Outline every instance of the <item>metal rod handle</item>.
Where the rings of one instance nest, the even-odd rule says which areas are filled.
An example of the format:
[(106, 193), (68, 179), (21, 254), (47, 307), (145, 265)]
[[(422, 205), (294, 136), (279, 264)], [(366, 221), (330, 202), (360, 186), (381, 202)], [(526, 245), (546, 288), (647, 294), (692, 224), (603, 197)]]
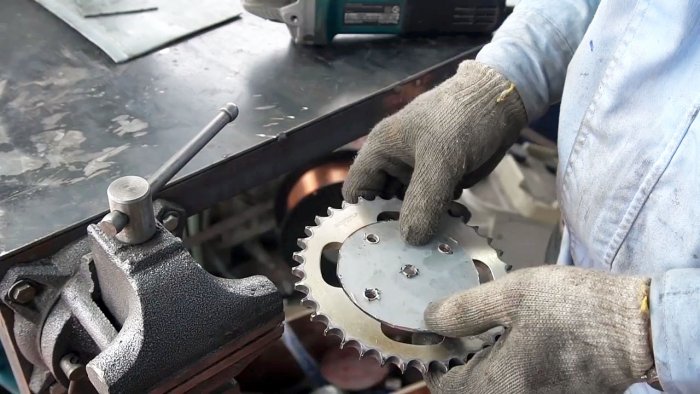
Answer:
[(220, 111), (220, 113), (201, 130), (197, 135), (153, 173), (149, 179), (151, 194), (154, 195), (160, 191), (194, 156), (197, 153), (225, 126), (237, 118), (239, 112), (237, 106), (232, 103), (227, 103)]

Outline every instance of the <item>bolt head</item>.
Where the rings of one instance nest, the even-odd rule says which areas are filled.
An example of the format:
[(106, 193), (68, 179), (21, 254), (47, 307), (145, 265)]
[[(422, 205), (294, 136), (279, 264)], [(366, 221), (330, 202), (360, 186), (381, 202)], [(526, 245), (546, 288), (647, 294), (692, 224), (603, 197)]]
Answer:
[(413, 265), (411, 264), (406, 264), (401, 267), (400, 272), (402, 274), (408, 278), (412, 278), (416, 277), (419, 273), (419, 269)]
[(453, 253), (452, 248), (449, 244), (445, 243), (440, 243), (438, 246), (438, 251), (441, 253), (446, 254), (448, 255)]
[(9, 298), (14, 302), (21, 304), (26, 304), (32, 301), (36, 297), (37, 293), (37, 288), (29, 282), (25, 280), (19, 280), (13, 284), (9, 291)]
[(381, 293), (379, 289), (375, 288), (366, 288), (364, 291), (364, 297), (369, 301), (377, 301), (380, 299), (380, 295)]
[(179, 224), (179, 217), (176, 215), (172, 213), (167, 213), (169, 214), (166, 214), (162, 221), (163, 226), (169, 231), (172, 232), (176, 230)]

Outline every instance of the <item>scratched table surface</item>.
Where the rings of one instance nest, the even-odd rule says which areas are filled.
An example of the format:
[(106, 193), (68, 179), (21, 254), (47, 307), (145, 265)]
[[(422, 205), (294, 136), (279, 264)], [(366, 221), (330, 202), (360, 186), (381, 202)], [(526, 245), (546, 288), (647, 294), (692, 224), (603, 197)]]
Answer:
[[(459, 56), (485, 42), (485, 37), (446, 37), (411, 39), (395, 37), (350, 37), (325, 48), (298, 47), (291, 43), (286, 27), (245, 14), (238, 20), (218, 27), (125, 64), (115, 65), (96, 47), (32, 0), (2, 0), (0, 7), (0, 258), (34, 246), (37, 242), (107, 210), (106, 189), (111, 180), (124, 175), (148, 176), (210, 120), (222, 103), (233, 101), (240, 107), (240, 117), (220, 133), (177, 176), (184, 177), (225, 160), (253, 155), (261, 145), (279, 141), (281, 136), (362, 101), (372, 95), (437, 64)], [(271, 164), (285, 157), (268, 157)], [(343, 130), (324, 130), (330, 134)], [(203, 189), (191, 193), (207, 193)]]

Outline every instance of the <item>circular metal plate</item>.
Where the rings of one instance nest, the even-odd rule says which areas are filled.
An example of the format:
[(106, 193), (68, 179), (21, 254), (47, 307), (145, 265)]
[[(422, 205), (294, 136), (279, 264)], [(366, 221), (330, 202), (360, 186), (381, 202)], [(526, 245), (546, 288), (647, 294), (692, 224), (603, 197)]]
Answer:
[[(402, 371), (414, 366), (422, 373), (426, 373), (430, 365), (435, 365), (445, 371), (451, 362), (463, 361), (492, 340), (494, 333), (489, 332), (482, 336), (458, 338), (432, 338), (423, 332), (408, 339), (395, 337), (388, 325), (396, 327), (395, 321), (385, 324), (359, 307), (345, 289), (328, 282), (321, 269), (325, 248), (337, 245), (341, 248), (357, 233), (358, 241), (369, 234), (360, 233), (376, 223), (384, 223), (383, 219), (397, 217), (401, 209), (401, 200), (383, 200), (378, 198), (372, 201), (361, 200), (356, 204), (344, 204), (342, 209), (329, 209), (327, 217), (317, 217), (316, 226), (306, 228), (307, 238), (299, 241), (302, 250), (293, 257), (300, 264), (292, 270), (299, 279), (294, 288), (306, 294), (301, 303), (313, 309), (312, 320), (321, 322), (326, 325), (325, 333), (340, 336), (342, 346), (355, 348), (364, 357), (373, 357), (383, 363), (388, 362), (396, 364)], [(474, 266), (484, 280), (501, 277), (506, 274), (504, 263), (498, 259), (497, 252), (489, 246), (487, 239), (478, 235), (475, 229), (464, 224), (462, 218), (454, 218), (446, 215), (437, 232), (450, 248), (443, 247), (443, 252), (456, 254), (463, 253), (466, 261), (470, 259), (480, 262)], [(354, 256), (354, 249), (344, 249), (335, 273), (344, 276), (346, 268), (359, 273), (358, 280), (362, 280), (362, 297), (364, 295), (367, 270), (351, 265), (359, 259)], [(368, 241), (382, 249), (392, 245), (397, 248), (405, 244), (400, 238), (390, 242), (391, 235), (377, 233), (375, 238), (369, 237)], [(365, 260), (368, 265), (390, 265), (396, 258), (388, 251), (383, 259)], [(411, 280), (426, 274), (418, 269), (417, 273), (409, 268), (390, 266), (387, 272), (392, 273), (397, 269), (403, 269), (402, 275), (412, 276)], [(417, 306), (413, 315), (418, 322), (423, 317), (423, 307)], [(394, 235), (398, 237), (398, 222), (386, 222), (387, 226), (394, 226)], [(379, 302), (386, 299), (387, 295), (378, 290)], [(434, 289), (445, 291), (443, 283), (439, 283)], [(412, 253), (407, 248), (406, 255)], [(343, 281), (349, 281), (346, 275)]]
[(450, 234), (443, 234), (424, 246), (410, 246), (401, 239), (397, 220), (371, 224), (355, 232), (345, 240), (340, 249), (337, 274), (346, 293), (355, 304), (366, 313), (392, 327), (414, 331), (429, 331), (423, 320), (423, 313), (429, 303), (478, 285), (479, 277), (471, 258)]

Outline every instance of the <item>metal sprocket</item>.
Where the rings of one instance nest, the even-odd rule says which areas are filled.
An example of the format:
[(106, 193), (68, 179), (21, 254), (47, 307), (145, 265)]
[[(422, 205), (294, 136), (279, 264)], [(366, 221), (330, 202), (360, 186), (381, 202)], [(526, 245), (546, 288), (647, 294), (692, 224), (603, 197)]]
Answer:
[[(378, 222), (383, 213), (399, 213), (402, 202), (397, 199), (386, 200), (378, 198), (370, 201), (361, 199), (357, 204), (344, 203), (341, 209), (329, 208), (327, 217), (316, 217), (316, 226), (306, 227), (307, 238), (299, 239), (300, 252), (295, 253), (294, 258), (300, 265), (293, 268), (293, 273), (300, 278), (294, 288), (306, 294), (301, 304), (313, 309), (312, 320), (322, 322), (326, 327), (324, 333), (338, 336), (341, 340), (341, 347), (346, 346), (357, 349), (361, 357), (373, 357), (382, 364), (391, 363), (403, 370), (414, 367), (424, 374), (430, 367), (445, 370), (451, 365), (464, 363), (468, 356), (480, 350), (491, 342), (497, 330), (477, 337), (455, 338), (445, 338), (438, 343), (430, 344), (419, 344), (399, 342), (389, 338), (382, 330), (382, 323), (358, 307), (342, 287), (335, 287), (325, 281), (321, 269), (322, 255), (326, 246), (332, 244), (341, 244), (358, 230)], [(457, 218), (447, 215), (443, 220), (449, 225), (456, 238), (462, 237), (467, 254), (473, 259), (486, 264), (489, 280), (505, 275), (508, 266), (498, 258), (498, 252), (490, 246), (490, 240), (478, 234), (476, 228), (466, 225), (461, 217)], [(487, 276), (481, 268), (479, 275)]]

